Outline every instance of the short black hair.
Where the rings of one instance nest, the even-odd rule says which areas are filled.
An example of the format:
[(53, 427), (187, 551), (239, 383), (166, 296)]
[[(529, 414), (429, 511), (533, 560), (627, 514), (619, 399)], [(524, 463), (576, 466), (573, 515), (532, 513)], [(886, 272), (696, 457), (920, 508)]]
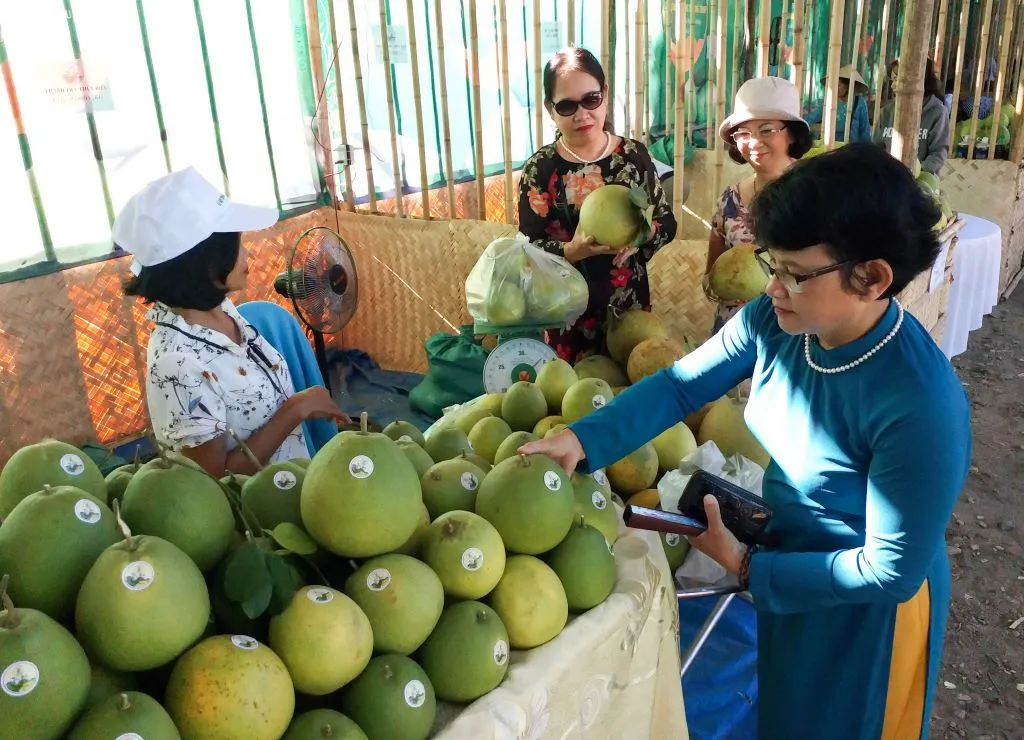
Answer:
[(131, 278), (123, 285), (126, 296), (139, 296), (146, 303), (160, 302), (170, 307), (176, 308), (208, 311), (220, 305), (228, 293), (225, 282), (237, 261), (241, 245), (239, 232), (216, 232), (180, 256), (158, 265), (143, 267), (139, 275)]
[[(789, 131), (792, 139), (787, 152), (792, 159), (799, 159), (813, 147), (813, 139), (809, 129), (806, 125), (794, 121), (792, 122), (784, 122), (784, 128)], [(746, 164), (747, 160), (742, 156), (737, 145), (730, 139), (726, 144), (728, 154), (731, 159), (738, 164)]]
[(795, 251), (822, 244), (835, 261), (853, 263), (844, 271), (848, 286), (855, 290), (864, 288), (854, 284), (853, 265), (876, 259), (883, 259), (892, 267), (893, 281), (882, 298), (898, 294), (918, 275), (931, 267), (941, 248), (932, 229), (941, 216), (938, 206), (918, 185), (908, 168), (879, 146), (868, 143), (852, 143), (813, 158), (796, 163), (775, 181), (765, 187), (751, 205), (750, 217), (755, 238), (759, 245), (782, 251)]

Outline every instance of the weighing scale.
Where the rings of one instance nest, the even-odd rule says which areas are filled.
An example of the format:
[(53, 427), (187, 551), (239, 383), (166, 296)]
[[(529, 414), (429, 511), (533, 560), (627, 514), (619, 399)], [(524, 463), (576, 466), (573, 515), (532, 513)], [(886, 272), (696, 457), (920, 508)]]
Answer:
[(506, 326), (477, 321), (474, 325), (476, 335), (497, 335), (497, 344), (488, 355), (483, 368), (483, 380), (486, 393), (500, 393), (508, 389), (513, 383), (521, 381), (535, 382), (540, 369), (544, 364), (557, 357), (556, 352), (543, 341), (543, 331), (561, 328), (563, 324), (528, 324), (513, 326)]

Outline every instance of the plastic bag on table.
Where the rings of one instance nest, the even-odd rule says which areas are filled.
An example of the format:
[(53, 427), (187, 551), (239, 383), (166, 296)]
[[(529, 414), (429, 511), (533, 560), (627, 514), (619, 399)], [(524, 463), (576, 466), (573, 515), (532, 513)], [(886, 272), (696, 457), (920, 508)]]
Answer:
[(475, 320), (502, 326), (537, 324), (567, 325), (576, 320), (585, 311), (589, 297), (589, 289), (585, 278), (566, 260), (532, 245), (523, 234), (500, 238), (488, 245), (467, 278), (465, 286), (468, 310)]
[[(700, 469), (729, 481), (761, 497), (764, 471), (758, 464), (738, 454), (725, 458), (715, 443), (709, 440), (681, 461), (678, 469), (666, 473), (658, 484), (659, 499), (663, 510), (677, 512), (682, 494), (693, 473)], [(677, 581), (706, 585), (720, 585), (734, 579), (723, 567), (702, 552), (691, 548), (682, 565), (675, 573)]]

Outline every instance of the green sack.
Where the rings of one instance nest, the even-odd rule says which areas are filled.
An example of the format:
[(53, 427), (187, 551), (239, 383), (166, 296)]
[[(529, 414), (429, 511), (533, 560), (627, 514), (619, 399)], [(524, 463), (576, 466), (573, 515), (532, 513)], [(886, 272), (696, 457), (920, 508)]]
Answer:
[(473, 326), (462, 326), (458, 335), (443, 332), (434, 334), (425, 342), (428, 370), (424, 379), (410, 393), (410, 404), (414, 409), (435, 419), (442, 416), (444, 408), (469, 401), (484, 394), (483, 371), (488, 352), (476, 342)]

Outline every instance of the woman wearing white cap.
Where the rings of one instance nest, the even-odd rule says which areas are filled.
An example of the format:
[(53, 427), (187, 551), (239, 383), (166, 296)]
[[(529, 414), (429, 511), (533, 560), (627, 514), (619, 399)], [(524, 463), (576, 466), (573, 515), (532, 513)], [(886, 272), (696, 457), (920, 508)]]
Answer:
[[(724, 252), (738, 244), (755, 242), (748, 219), (749, 206), (764, 186), (778, 178), (795, 161), (809, 151), (812, 141), (808, 125), (800, 115), (800, 100), (795, 86), (785, 79), (774, 77), (750, 79), (740, 87), (736, 95), (732, 114), (721, 123), (718, 134), (726, 143), (729, 156), (738, 163), (748, 163), (754, 171), (752, 175), (727, 188), (717, 202), (712, 218), (706, 270), (709, 275), (713, 264)], [(739, 304), (720, 303), (712, 331), (716, 331), (739, 309)]]
[(250, 475), (256, 468), (232, 440), (229, 429), (245, 442), (260, 463), (309, 457), (301, 422), (315, 418), (348, 419), (319, 385), (295, 393), (285, 360), (238, 312), (226, 294), (246, 288), (247, 252), (241, 245), (241, 232), (268, 228), (279, 219), (276, 210), (233, 203), (190, 167), (156, 180), (130, 199), (113, 224), (113, 243), (135, 256), (124, 292), (152, 304), (147, 317), (156, 324), (148, 344), (147, 406), (156, 440), (196, 461), (211, 474), (220, 476), (229, 471)]
[[(849, 85), (852, 79), (854, 86), (853, 117), (850, 124), (850, 142), (870, 142), (872, 138), (866, 100), (868, 86), (858, 71), (851, 64), (841, 68), (839, 72), (838, 95), (836, 110), (836, 126), (835, 141), (844, 142), (849, 92)], [(806, 119), (809, 124), (821, 124), (823, 117), (823, 110), (820, 106), (808, 114)], [(822, 76), (821, 82), (824, 87), (827, 78)]]

